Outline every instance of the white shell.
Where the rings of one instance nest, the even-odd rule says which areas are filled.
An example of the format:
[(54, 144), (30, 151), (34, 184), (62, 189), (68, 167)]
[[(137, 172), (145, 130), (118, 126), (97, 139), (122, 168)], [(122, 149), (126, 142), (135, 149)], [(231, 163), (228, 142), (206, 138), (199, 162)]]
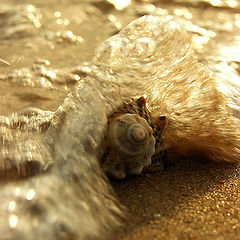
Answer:
[(140, 117), (136, 114), (131, 114), (127, 113), (119, 116), (113, 119), (113, 120), (109, 125), (108, 133), (106, 141), (108, 142), (107, 154), (103, 160), (103, 169), (111, 176), (119, 179), (123, 178), (127, 175), (136, 174), (140, 174), (143, 168), (151, 164), (151, 158), (155, 151), (155, 139), (153, 136), (153, 131), (144, 118)]

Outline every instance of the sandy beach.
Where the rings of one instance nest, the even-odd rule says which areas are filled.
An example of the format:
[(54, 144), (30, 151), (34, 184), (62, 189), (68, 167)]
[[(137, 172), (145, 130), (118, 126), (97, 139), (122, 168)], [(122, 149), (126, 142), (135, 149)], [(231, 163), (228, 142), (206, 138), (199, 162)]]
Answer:
[(130, 240), (137, 239), (179, 239), (197, 240), (210, 239), (229, 239), (236, 240), (240, 239), (240, 194), (239, 190), (240, 178), (239, 166), (230, 164), (223, 164), (197, 160), (181, 159), (176, 163), (171, 165), (162, 173), (147, 174), (144, 176), (134, 177), (121, 181), (114, 181), (113, 184), (120, 201), (127, 209), (126, 225), (122, 232), (122, 239)]

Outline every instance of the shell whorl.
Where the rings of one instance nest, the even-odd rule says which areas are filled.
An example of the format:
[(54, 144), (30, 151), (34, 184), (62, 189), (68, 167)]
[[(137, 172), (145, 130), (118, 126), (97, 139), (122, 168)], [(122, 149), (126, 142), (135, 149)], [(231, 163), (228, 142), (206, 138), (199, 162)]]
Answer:
[(137, 144), (145, 143), (147, 138), (147, 134), (148, 134), (145, 128), (140, 124), (132, 124), (132, 125), (128, 127), (127, 132), (127, 140), (132, 143)]
[(152, 136), (153, 132), (151, 128), (148, 125), (147, 121), (135, 114), (126, 113), (121, 115), (117, 117), (110, 123), (108, 133), (108, 137), (109, 145), (116, 151), (126, 156), (133, 157), (143, 153), (146, 149), (150, 148), (150, 154), (145, 154), (148, 156), (153, 154), (155, 150), (154, 148), (155, 142), (155, 138)]
[[(161, 139), (161, 132), (165, 124), (165, 119), (160, 118), (158, 119), (153, 118), (146, 107), (146, 99), (142, 97), (129, 103), (125, 103), (110, 116), (108, 122), (108, 128), (105, 140), (105, 151), (102, 158), (101, 164), (106, 173), (111, 177), (121, 179), (128, 175), (136, 174), (140, 174), (145, 167), (149, 166), (152, 162), (152, 158), (155, 153), (158, 158), (160, 152), (164, 142)], [(159, 120), (161, 124), (157, 124)]]

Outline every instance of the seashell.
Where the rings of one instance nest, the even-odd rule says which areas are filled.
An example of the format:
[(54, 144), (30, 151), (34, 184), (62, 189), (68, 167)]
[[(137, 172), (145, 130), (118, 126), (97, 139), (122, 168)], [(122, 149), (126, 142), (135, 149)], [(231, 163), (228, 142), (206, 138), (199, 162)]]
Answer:
[(125, 103), (119, 108), (109, 117), (107, 134), (105, 138), (105, 150), (101, 162), (103, 168), (110, 177), (121, 179), (129, 175), (136, 174), (140, 174), (144, 168), (148, 167), (152, 162), (157, 163), (165, 157), (166, 153), (164, 144), (161, 137), (161, 133), (165, 125), (166, 121), (165, 117), (157, 118), (152, 117), (146, 106), (146, 101), (144, 97), (142, 97), (135, 101), (134, 100), (129, 103)]

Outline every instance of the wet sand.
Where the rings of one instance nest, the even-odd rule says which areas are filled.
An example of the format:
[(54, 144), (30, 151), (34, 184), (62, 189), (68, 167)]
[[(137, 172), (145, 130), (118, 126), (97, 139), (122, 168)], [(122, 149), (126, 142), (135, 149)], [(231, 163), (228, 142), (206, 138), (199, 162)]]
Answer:
[(126, 206), (126, 210), (127, 216), (125, 226), (122, 232), (121, 239), (129, 240), (138, 239), (187, 239), (191, 240), (206, 239), (230, 239), (235, 240), (240, 239), (240, 194), (239, 187), (240, 183), (239, 166), (231, 164), (214, 163), (204, 160), (198, 160), (182, 159), (168, 167), (164, 172), (160, 172), (143, 176), (129, 178), (123, 181), (113, 181), (113, 185), (116, 192), (121, 203)]

